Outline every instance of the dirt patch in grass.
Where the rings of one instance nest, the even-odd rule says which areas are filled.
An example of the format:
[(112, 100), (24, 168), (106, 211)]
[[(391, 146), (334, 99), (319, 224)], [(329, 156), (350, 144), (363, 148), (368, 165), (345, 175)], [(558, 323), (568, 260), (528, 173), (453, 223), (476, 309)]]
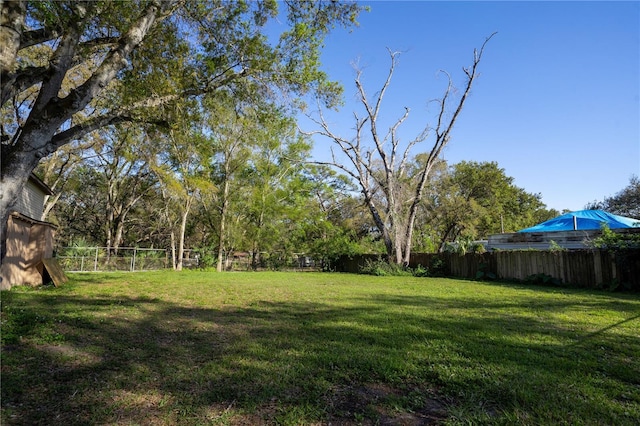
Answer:
[(358, 386), (336, 388), (332, 395), (328, 398), (327, 403), (331, 412), (335, 413), (329, 420), (329, 424), (349, 425), (353, 424), (399, 426), (437, 425), (443, 423), (447, 416), (446, 406), (443, 402), (433, 397), (422, 398), (420, 406), (410, 412), (402, 411), (394, 408), (394, 402), (398, 401), (407, 396), (400, 390), (383, 383), (374, 383)]

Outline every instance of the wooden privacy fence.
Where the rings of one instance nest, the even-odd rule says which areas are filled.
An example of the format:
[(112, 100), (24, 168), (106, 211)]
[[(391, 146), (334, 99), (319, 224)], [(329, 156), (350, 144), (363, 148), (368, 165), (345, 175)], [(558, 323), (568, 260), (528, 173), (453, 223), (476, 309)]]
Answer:
[[(499, 279), (522, 281), (542, 275), (559, 280), (564, 284), (586, 288), (600, 288), (618, 284), (626, 288), (640, 291), (640, 249), (627, 249), (613, 252), (602, 250), (536, 251), (531, 250), (519, 251), (499, 251), (476, 254), (459, 255), (451, 253), (429, 254), (412, 254), (409, 266), (413, 268), (421, 266), (435, 272), (441, 271), (446, 276), (475, 279), (480, 271), (482, 277), (493, 276)], [(335, 270), (347, 272), (359, 272), (368, 260), (383, 258), (377, 255), (364, 255), (338, 259)]]

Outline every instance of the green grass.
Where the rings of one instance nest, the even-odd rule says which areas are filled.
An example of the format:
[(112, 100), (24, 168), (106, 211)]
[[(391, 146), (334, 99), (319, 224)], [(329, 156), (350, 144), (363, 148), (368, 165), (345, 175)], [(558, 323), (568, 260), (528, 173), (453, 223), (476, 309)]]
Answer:
[(15, 288), (2, 294), (2, 424), (45, 425), (106, 424), (130, 425), (281, 424), (373, 424), (640, 425), (640, 297), (636, 295), (443, 279), (308, 273), (252, 273), (160, 272), (156, 273), (74, 274), (70, 283), (61, 288)]

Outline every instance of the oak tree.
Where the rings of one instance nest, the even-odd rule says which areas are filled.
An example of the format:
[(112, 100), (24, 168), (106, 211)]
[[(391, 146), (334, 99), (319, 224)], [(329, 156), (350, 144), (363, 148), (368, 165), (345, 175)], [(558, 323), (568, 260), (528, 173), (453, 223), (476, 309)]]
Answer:
[[(2, 107), (1, 154), (0, 238), (4, 257), (7, 218), (28, 177), (40, 160), (66, 144), (102, 127), (128, 121), (165, 122), (164, 107), (176, 101), (220, 90), (231, 90), (236, 96), (255, 95), (245, 92), (242, 82), (252, 80), (261, 88), (261, 96), (278, 96), (315, 91), (329, 103), (340, 89), (319, 70), (319, 52), (324, 37), (335, 25), (352, 26), (361, 8), (354, 2), (317, 2), (295, 1), (279, 3), (274, 0), (251, 1), (149, 0), (121, 1), (41, 1), (10, 0), (2, 2), (0, 18), (0, 74)], [(277, 40), (269, 40), (264, 26), (278, 18), (288, 23)], [(278, 5), (286, 8), (279, 14)]]

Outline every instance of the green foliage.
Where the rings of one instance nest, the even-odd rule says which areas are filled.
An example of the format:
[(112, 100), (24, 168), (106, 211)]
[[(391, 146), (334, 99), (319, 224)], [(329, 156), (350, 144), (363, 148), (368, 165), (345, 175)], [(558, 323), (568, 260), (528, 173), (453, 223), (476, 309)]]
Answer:
[(216, 266), (217, 258), (215, 254), (215, 247), (207, 247), (203, 248), (195, 249), (194, 251), (199, 257), (198, 264), (200, 269), (205, 269), (212, 268)]
[[(3, 77), (5, 64), (12, 68), (3, 82), (3, 97), (1, 114), (3, 118), (2, 179), (25, 180), (24, 171), (32, 170), (43, 155), (54, 151), (67, 143), (87, 137), (95, 130), (120, 128), (125, 122), (146, 134), (136, 141), (144, 141), (144, 149), (132, 149), (134, 160), (155, 160), (154, 175), (165, 184), (144, 188), (166, 203), (154, 203), (157, 222), (147, 227), (162, 228), (165, 247), (173, 243), (168, 235), (178, 227), (172, 211), (180, 210), (185, 221), (196, 196), (213, 190), (206, 172), (212, 161), (209, 140), (200, 133), (200, 116), (204, 116), (208, 106), (226, 96), (233, 100), (227, 111), (241, 114), (246, 104), (263, 113), (259, 121), (280, 123), (280, 118), (272, 113), (275, 108), (290, 121), (299, 103), (296, 98), (315, 95), (331, 107), (339, 104), (342, 88), (320, 69), (320, 53), (325, 38), (335, 28), (350, 28), (357, 25), (357, 16), (364, 8), (354, 1), (328, 2), (224, 1), (174, 0), (157, 2), (139, 1), (110, 2), (28, 1), (13, 4), (13, 23), (25, 22), (20, 42), (27, 48), (3, 49)], [(79, 231), (86, 235), (99, 235), (112, 228), (109, 224), (97, 223), (90, 229), (84, 225)], [(98, 203), (95, 213), (86, 223), (106, 221)], [(125, 212), (115, 207), (104, 216), (125, 220)], [(148, 228), (130, 240), (136, 243), (148, 237)], [(110, 198), (102, 191), (84, 191), (92, 197)], [(284, 136), (274, 130), (268, 137), (270, 144)], [(2, 202), (2, 214), (7, 213), (13, 195)], [(246, 135), (241, 142), (253, 141), (253, 135)], [(187, 226), (180, 225), (180, 242)], [(126, 181), (123, 188), (131, 188), (134, 181)], [(2, 2), (3, 17), (6, 11), (8, 2)], [(274, 167), (291, 167), (277, 162)], [(71, 200), (81, 211), (84, 206)], [(95, 206), (90, 198), (86, 204)]]
[(490, 270), (490, 266), (488, 263), (482, 262), (479, 266), (478, 270), (476, 274), (476, 280), (491, 281), (492, 281), (498, 278), (497, 277), (495, 273)]
[(418, 265), (417, 267), (413, 269), (412, 274), (413, 276), (418, 277), (427, 277), (431, 276), (429, 272), (429, 269), (421, 265)]
[(451, 243), (449, 242), (444, 244), (443, 251), (449, 253), (454, 253), (463, 256), (469, 253), (482, 253), (487, 252), (483, 244), (479, 242), (473, 240), (473, 238), (469, 236), (464, 237), (458, 238), (455, 242)]
[[(600, 236), (592, 240), (591, 244), (595, 248), (606, 250), (613, 254), (618, 272), (618, 274), (630, 274), (634, 269), (634, 265), (638, 264), (638, 256), (640, 253), (640, 233), (632, 233), (616, 232), (604, 225)], [(621, 290), (640, 290), (639, 288), (634, 288), (632, 280), (626, 279), (616, 279), (609, 283), (603, 283), (603, 287), (610, 291)]]
[(562, 252), (567, 250), (567, 249), (563, 247), (553, 240), (551, 240), (549, 244), (549, 251), (552, 252)]
[(525, 278), (524, 282), (528, 284), (548, 286), (562, 286), (562, 280), (553, 277), (547, 274), (541, 273), (533, 274)]
[(76, 257), (84, 257), (91, 256), (95, 255), (95, 246), (87, 242), (87, 240), (83, 237), (75, 237), (69, 246), (63, 250), (60, 254), (61, 256)]
[(640, 248), (640, 233), (631, 233), (615, 232), (605, 225), (603, 226), (601, 235), (593, 239), (591, 242), (592, 247), (614, 251), (629, 249)]
[(617, 193), (613, 196), (605, 198), (602, 202), (596, 202), (590, 203), (584, 208), (589, 209), (600, 209), (611, 213), (629, 217), (636, 219), (640, 219), (640, 179), (634, 174), (630, 179), (629, 185)]
[(446, 265), (445, 261), (441, 258), (437, 256), (436, 256), (432, 258), (431, 263), (429, 267), (430, 275), (436, 277), (440, 277), (445, 276), (446, 270)]
[(360, 272), (363, 274), (378, 276), (409, 276), (413, 275), (411, 269), (398, 264), (394, 262), (389, 262), (381, 259), (375, 260), (366, 259), (364, 267), (363, 265)]
[[(496, 162), (463, 162), (450, 166), (441, 163), (433, 181), (433, 196), (424, 202), (426, 213), (425, 223), (430, 227), (430, 234), (442, 242), (460, 242), (461, 237), (475, 239), (485, 238), (489, 235), (503, 232), (513, 232), (555, 216), (555, 211), (546, 209), (539, 194), (531, 194), (513, 184), (513, 178), (506, 175), (504, 169), (500, 168)], [(454, 252), (468, 252), (464, 246)]]
[(427, 267), (419, 265), (415, 268), (411, 268), (381, 259), (374, 260), (368, 259), (365, 261), (365, 265), (361, 268), (360, 273), (362, 274), (378, 276), (401, 276), (428, 277), (441, 276), (442, 274), (443, 263), (438, 263), (439, 258), (434, 258), (431, 266)]

